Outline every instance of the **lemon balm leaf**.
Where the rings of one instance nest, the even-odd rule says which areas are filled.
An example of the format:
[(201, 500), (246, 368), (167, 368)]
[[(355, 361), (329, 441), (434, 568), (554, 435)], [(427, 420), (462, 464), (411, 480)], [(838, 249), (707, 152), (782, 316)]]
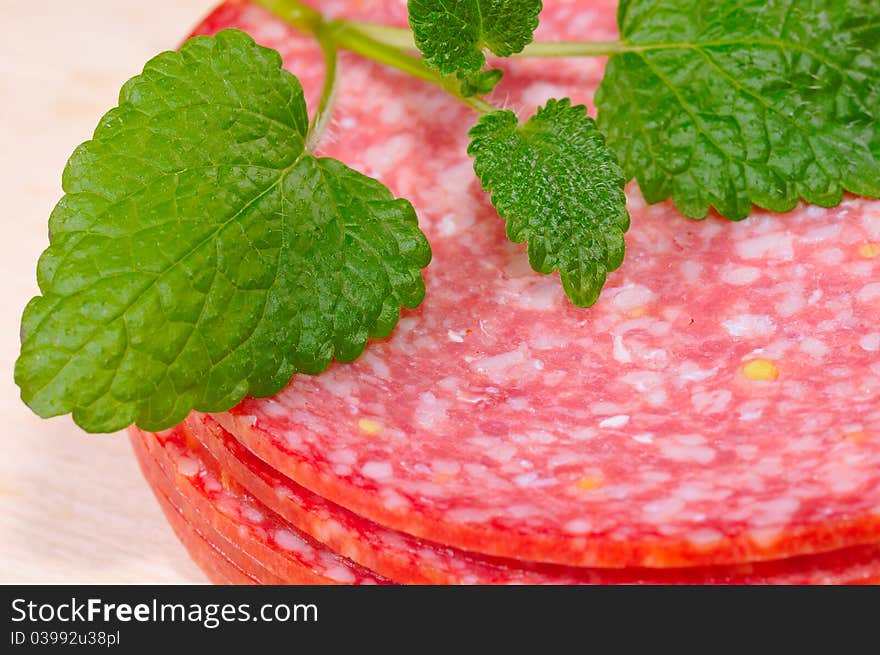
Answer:
[(415, 307), (425, 296), (421, 270), (430, 261), (430, 250), (410, 202), (396, 198), (381, 184), (332, 159), (314, 157), (304, 148), (309, 124), (299, 80), (282, 69), (279, 53), (259, 46), (243, 32), (228, 29), (212, 37), (195, 37), (178, 51), (160, 54), (121, 89), (119, 106), (104, 116), (91, 139), (75, 150), (63, 174), (64, 195), (50, 217), (50, 244), (37, 265), (41, 295), (30, 300), (22, 320), (22, 349), (14, 372), (24, 400), (41, 417), (70, 413), (79, 425), (91, 432), (115, 431), (134, 423), (152, 432), (175, 425), (193, 409), (222, 412), (248, 395), (265, 396), (279, 391), (296, 372), (318, 373), (334, 358), (347, 361), (358, 356), (371, 336), (386, 336), (396, 324), (401, 306)]
[(484, 49), (502, 57), (506, 57), (519, 52), (532, 41), (542, 4), (540, 0), (408, 0), (409, 23), (417, 46), (427, 64), (445, 75), (456, 73), (460, 77), (480, 71), (485, 63)]
[(529, 261), (533, 269), (541, 273), (559, 272), (564, 290), (573, 304), (584, 307), (595, 304), (609, 271), (619, 268), (624, 256), (624, 234), (630, 225), (623, 188), (624, 176), (593, 120), (587, 116), (585, 107), (564, 99), (549, 101), (522, 125), (511, 110), (499, 110), (483, 116), (470, 132), (471, 141), (468, 152), (474, 159), (474, 168), (498, 213), (506, 220), (507, 236), (514, 242), (527, 241)]
[(880, 197), (880, 27), (877, 23), (877, 3), (871, 0), (840, 2), (834, 0), (724, 0), (709, 3), (696, 0), (622, 0), (618, 14), (622, 49), (611, 57), (596, 96), (599, 124), (629, 177), (636, 177), (646, 199), (653, 203), (670, 197), (685, 215), (702, 219), (711, 207), (730, 219), (746, 218), (754, 204), (775, 211), (790, 211), (800, 199), (822, 206), (838, 205), (845, 189), (869, 197)]

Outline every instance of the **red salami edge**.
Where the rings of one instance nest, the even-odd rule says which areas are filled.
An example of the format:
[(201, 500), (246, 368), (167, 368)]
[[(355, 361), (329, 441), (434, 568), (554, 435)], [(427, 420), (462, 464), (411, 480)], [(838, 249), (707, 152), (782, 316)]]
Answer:
[(194, 531), (200, 535), (217, 551), (260, 584), (284, 584), (283, 579), (267, 570), (260, 562), (232, 541), (225, 537), (212, 526), (211, 521), (186, 498), (174, 484), (172, 476), (164, 464), (152, 455), (147, 441), (152, 437), (148, 434), (141, 433), (139, 446), (145, 449), (144, 457), (151, 470), (146, 476), (155, 493), (160, 493), (166, 502), (176, 510)]
[[(298, 485), (264, 463), (208, 416), (193, 414), (184, 422), (184, 428), (193, 432), (196, 439), (240, 485), (261, 502), (300, 529), (325, 543), (329, 547), (364, 566), (392, 579), (415, 584), (461, 584), (464, 580), (447, 572), (419, 564), (417, 556), (405, 557), (389, 550), (377, 551), (373, 542), (380, 540), (377, 534), (387, 530), (336, 505)], [(372, 534), (352, 539), (349, 533), (342, 535), (339, 530), (322, 530), (321, 522), (345, 522), (345, 530), (353, 530), (352, 523), (366, 523)], [(295, 500), (282, 497), (277, 490), (282, 485), (296, 486), (300, 499), (306, 499), (314, 506), (320, 506), (320, 512), (312, 512)], [(412, 549), (418, 549), (421, 545), (417, 539), (403, 533), (397, 533), (396, 536)], [(256, 472), (258, 466), (268, 475), (274, 476), (277, 484)], [(465, 553), (458, 553), (463, 557), (470, 557)]]
[[(139, 434), (139, 438), (182, 497), (225, 542), (236, 545), (252, 561), (285, 584), (341, 584), (346, 583), (381, 584), (389, 581), (351, 562), (298, 530), (261, 503), (256, 503), (248, 496), (245, 511), (258, 514), (255, 525), (235, 518), (216, 506), (214, 500), (206, 495), (205, 484), (221, 485), (237, 497), (243, 496), (241, 488), (234, 485), (229, 477), (202, 453), (194, 453), (190, 444), (186, 443), (186, 454), (199, 463), (215, 482), (206, 482), (201, 475), (190, 477), (179, 470), (159, 436), (132, 428), (130, 432)], [(175, 438), (185, 439), (179, 428), (175, 429), (179, 436)], [(165, 439), (174, 438), (170, 434)]]
[(260, 584), (257, 580), (245, 572), (215, 546), (193, 526), (188, 522), (179, 508), (167, 498), (156, 481), (162, 474), (157, 471), (158, 466), (148, 453), (145, 446), (134, 433), (130, 433), (130, 440), (141, 471), (148, 483), (162, 511), (176, 536), (186, 549), (191, 558), (213, 584), (251, 585)]

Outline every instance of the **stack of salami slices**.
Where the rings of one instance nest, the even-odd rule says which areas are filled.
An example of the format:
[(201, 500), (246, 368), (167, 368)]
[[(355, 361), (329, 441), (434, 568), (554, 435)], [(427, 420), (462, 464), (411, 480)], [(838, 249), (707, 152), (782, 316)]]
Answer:
[[(177, 534), (213, 581), (230, 583), (864, 583), (880, 581), (880, 202), (849, 196), (835, 209), (801, 206), (784, 216), (757, 212), (739, 224), (711, 216), (700, 223), (682, 218), (669, 203), (646, 207), (635, 185), (626, 188), (633, 225), (627, 237), (627, 257), (591, 310), (568, 304), (557, 278), (531, 272), (523, 246), (507, 242), (503, 224), (482, 193), (465, 152), (473, 113), (434, 88), (352, 55), (343, 54), (334, 120), (322, 151), (386, 183), (396, 195), (411, 199), (435, 254), (426, 274), (427, 296), (419, 310), (405, 311), (391, 338), (370, 343), (361, 358), (316, 376), (297, 375), (283, 392), (270, 399), (247, 399), (227, 414), (194, 414), (171, 431), (153, 434), (131, 429), (131, 438), (145, 474)], [(603, 60), (509, 61), (495, 100), (527, 115), (550, 97), (570, 97), (591, 107)], [(239, 2), (222, 5), (197, 31), (202, 34), (237, 26), (282, 53), (287, 67), (301, 79), (312, 108), (324, 74), (316, 44), (254, 6)], [(615, 5), (602, 0), (546, 3), (539, 38), (615, 38)], [(404, 25), (405, 2), (322, 2), (328, 13)]]

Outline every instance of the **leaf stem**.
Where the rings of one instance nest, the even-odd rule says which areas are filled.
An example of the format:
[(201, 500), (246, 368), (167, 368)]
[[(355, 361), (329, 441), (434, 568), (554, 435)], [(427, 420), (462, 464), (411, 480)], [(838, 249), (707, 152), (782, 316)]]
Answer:
[(324, 21), (322, 14), (304, 3), (294, 0), (253, 0), (255, 4), (260, 5), (268, 11), (301, 31), (311, 34), (315, 34)]
[(381, 43), (403, 50), (417, 51), (412, 31), (407, 28), (396, 27), (362, 21), (348, 20), (347, 24), (358, 30), (360, 32)]
[(321, 94), (317, 108), (309, 127), (306, 147), (310, 152), (314, 150), (327, 128), (334, 104), (337, 76), (338, 47), (336, 42), (328, 32), (328, 24), (322, 23), (316, 27), (314, 34), (322, 50), (324, 58), (324, 80)]
[[(626, 46), (619, 40), (607, 41), (535, 41), (526, 46), (522, 52), (512, 55), (516, 57), (539, 58), (577, 57), (607, 56), (626, 50)], [(346, 23), (378, 42), (403, 50), (416, 50), (412, 32), (407, 28), (396, 27), (361, 21), (347, 20)]]
[(437, 85), (469, 107), (482, 114), (494, 111), (495, 107), (481, 98), (474, 96), (463, 97), (458, 81), (453, 77), (444, 77), (424, 64), (420, 58), (411, 55), (397, 48), (381, 42), (361, 32), (359, 28), (348, 21), (332, 21), (334, 39), (339, 46), (362, 56), (387, 65), (427, 82)]
[(608, 41), (535, 41), (529, 44), (519, 53), (512, 56), (521, 57), (551, 58), (574, 57), (585, 57), (608, 56), (628, 50), (626, 45), (617, 39)]
[[(335, 51), (330, 65), (329, 49), (343, 48), (370, 59), (390, 66), (417, 78), (439, 86), (469, 107), (482, 114), (494, 111), (495, 107), (481, 98), (474, 96), (463, 96), (459, 82), (453, 77), (443, 77), (425, 65), (420, 58), (409, 54), (403, 50), (414, 48), (410, 35), (408, 48), (401, 48), (374, 37), (398, 38), (402, 35), (411, 34), (409, 30), (340, 19), (326, 21), (320, 13), (298, 0), (252, 0), (257, 4), (274, 14), (297, 29), (312, 35), (318, 39), (324, 53), (328, 77), (335, 77)], [(324, 107), (320, 105), (311, 129), (320, 135), (321, 117), (327, 115), (333, 92), (332, 87), (333, 79), (329, 83), (326, 78), (322, 100)], [(312, 144), (317, 141), (313, 137)]]

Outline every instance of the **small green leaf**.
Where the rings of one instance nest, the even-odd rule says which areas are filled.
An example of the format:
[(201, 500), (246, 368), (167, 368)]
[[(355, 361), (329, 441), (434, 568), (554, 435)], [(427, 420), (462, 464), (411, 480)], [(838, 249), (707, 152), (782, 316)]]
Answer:
[(826, 207), (840, 203), (843, 189), (874, 198), (880, 195), (880, 29), (877, 0), (722, 0), (714, 3), (697, 0), (623, 0), (617, 15), (625, 51), (611, 57), (596, 97), (599, 124), (629, 178), (635, 176), (648, 203), (671, 197), (685, 215), (702, 219), (711, 206), (732, 220), (746, 217), (754, 204), (775, 211), (790, 211), (800, 199)]
[(312, 156), (305, 149), (307, 114), (299, 80), (282, 69), (279, 53), (256, 45), (245, 33), (229, 29), (214, 36), (192, 38), (177, 52), (162, 53), (122, 88), (119, 105), (102, 118), (93, 138), (75, 150), (62, 177), (65, 193), (50, 218), (51, 242), (37, 266), (41, 295), (30, 301), (22, 320), (22, 349), (14, 374), (26, 403), (42, 417), (68, 413), (87, 431), (114, 431), (135, 422), (149, 431), (166, 428), (182, 420), (190, 410), (223, 411), (248, 394), (263, 396), (279, 391), (297, 371), (318, 373), (333, 359), (350, 360), (358, 356), (370, 336), (386, 336), (397, 322), (400, 306), (418, 306), (425, 293), (420, 271), (430, 260), (430, 250), (409, 201), (394, 198), (386, 187), (334, 160)]
[(460, 76), (460, 92), (462, 96), (467, 97), (477, 95), (485, 95), (491, 92), (503, 76), (503, 71), (499, 69), (488, 69)]
[(474, 167), (484, 189), (491, 192), (492, 203), (506, 222), (507, 235), (513, 243), (527, 240), (529, 261), (534, 270), (546, 274), (558, 269), (566, 294), (575, 306), (590, 306), (597, 300), (607, 273), (619, 267), (624, 257), (624, 234), (629, 226), (622, 172), (600, 133), (582, 105), (571, 106), (569, 99), (551, 100), (524, 124), (520, 126), (513, 111), (501, 110), (483, 116), (470, 132), (471, 142), (467, 153), (474, 158)]
[(445, 75), (456, 73), (461, 77), (479, 71), (485, 63), (484, 49), (488, 49), (497, 56), (506, 57), (519, 52), (532, 40), (542, 6), (541, 0), (408, 0), (409, 22), (418, 48), (422, 54), (425, 62)]

